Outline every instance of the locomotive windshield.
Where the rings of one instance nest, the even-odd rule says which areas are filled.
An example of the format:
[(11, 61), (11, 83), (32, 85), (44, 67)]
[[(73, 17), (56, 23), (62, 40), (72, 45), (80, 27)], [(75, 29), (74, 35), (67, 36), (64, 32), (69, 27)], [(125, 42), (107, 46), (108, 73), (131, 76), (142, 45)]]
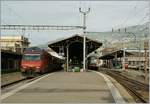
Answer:
[(40, 60), (40, 55), (38, 54), (27, 54), (29, 55), (25, 55), (23, 56), (23, 60), (30, 60), (31, 61)]

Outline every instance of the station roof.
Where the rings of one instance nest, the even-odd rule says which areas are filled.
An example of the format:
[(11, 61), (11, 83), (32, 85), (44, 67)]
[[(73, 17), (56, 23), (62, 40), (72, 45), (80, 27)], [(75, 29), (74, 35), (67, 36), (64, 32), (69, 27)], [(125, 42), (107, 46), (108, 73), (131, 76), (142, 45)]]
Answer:
[[(83, 36), (78, 34), (76, 34), (68, 38), (60, 39), (57, 40), (52, 42), (48, 43), (48, 47), (52, 48), (54, 51), (59, 52), (59, 47), (66, 47), (72, 43), (77, 42), (82, 42), (83, 44)], [(103, 45), (102, 44), (102, 43), (96, 40), (91, 39), (86, 36), (86, 44), (88, 53), (89, 53), (93, 51)]]
[(54, 57), (56, 57), (56, 58), (64, 60), (65, 58), (62, 56), (61, 56), (57, 53), (53, 51), (54, 52), (50, 51), (52, 52), (47, 52)]
[[(115, 50), (117, 51), (113, 51), (104, 55), (100, 57), (98, 58), (100, 59), (105, 60), (109, 59), (107, 60), (111, 59), (114, 59), (116, 54), (117, 54), (117, 59), (119, 57), (123, 57), (123, 50)], [(132, 53), (126, 51), (125, 54), (127, 56), (132, 55)]]

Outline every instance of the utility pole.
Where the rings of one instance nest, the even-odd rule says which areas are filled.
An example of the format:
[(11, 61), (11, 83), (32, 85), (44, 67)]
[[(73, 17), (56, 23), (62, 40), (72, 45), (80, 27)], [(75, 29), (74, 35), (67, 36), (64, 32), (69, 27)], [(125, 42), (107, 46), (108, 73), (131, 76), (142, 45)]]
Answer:
[(125, 53), (126, 49), (125, 47), (125, 43), (123, 43), (123, 60), (122, 69), (125, 70), (125, 57), (126, 59), (125, 55), (126, 57)]
[(149, 81), (148, 80), (148, 76), (147, 67), (147, 54), (148, 46), (148, 42), (146, 40), (144, 43), (145, 56), (145, 62), (144, 66), (145, 74), (145, 82)]
[[(126, 38), (123, 43), (123, 61), (122, 66), (123, 64), (122, 69), (125, 70), (126, 60), (125, 61), (126, 57), (126, 53), (125, 52), (127, 48), (125, 46), (126, 43), (125, 42)], [(134, 36), (134, 40), (135, 44), (137, 44), (136, 37), (136, 35), (135, 34), (131, 32), (127, 32), (127, 31), (126, 27), (124, 31), (126, 32), (124, 33), (132, 34)], [(120, 30), (120, 29), (119, 28), (119, 30)]]
[(86, 13), (87, 15), (90, 11), (90, 9), (89, 7), (87, 11), (82, 11), (80, 7), (79, 9), (79, 12), (83, 14), (83, 39), (84, 37), (83, 42), (83, 70), (86, 71), (86, 66), (85, 68), (86, 64), (86, 39), (85, 35), (86, 31)]
[[(25, 33), (25, 28), (22, 28), (22, 33), (21, 37), (24, 37), (22, 38), (24, 41)], [(23, 45), (24, 43), (22, 41), (21, 46), (21, 52), (22, 54), (24, 50)]]
[(139, 56), (139, 63), (138, 64), (140, 65), (139, 70), (140, 72), (142, 64), (141, 59), (141, 41), (139, 41), (138, 50), (139, 48), (138, 52), (139, 50), (138, 58)]

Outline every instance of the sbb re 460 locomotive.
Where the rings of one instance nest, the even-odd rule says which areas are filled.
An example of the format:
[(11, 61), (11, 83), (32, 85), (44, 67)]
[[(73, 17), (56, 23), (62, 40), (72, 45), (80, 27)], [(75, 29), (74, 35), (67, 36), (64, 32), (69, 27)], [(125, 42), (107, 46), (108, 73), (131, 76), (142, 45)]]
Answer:
[(61, 57), (55, 52), (50, 51), (46, 49), (44, 49), (37, 47), (29, 47), (31, 48), (27, 48), (24, 52), (23, 57), (21, 63), (21, 71), (23, 76), (30, 77), (34, 77), (40, 74), (43, 74), (44, 73), (58, 70), (62, 68), (62, 65), (64, 61), (63, 57)]

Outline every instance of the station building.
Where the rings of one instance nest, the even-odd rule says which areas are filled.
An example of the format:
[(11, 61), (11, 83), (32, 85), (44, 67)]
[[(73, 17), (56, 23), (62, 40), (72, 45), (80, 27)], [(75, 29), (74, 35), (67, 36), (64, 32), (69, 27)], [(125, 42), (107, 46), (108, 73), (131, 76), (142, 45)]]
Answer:
[[(102, 55), (99, 58), (103, 60), (103, 65), (101, 65), (107, 67), (112, 68), (120, 68), (122, 67), (123, 53), (124, 50), (121, 49), (119, 50), (112, 48), (106, 48), (102, 50), (101, 51)], [(125, 63), (128, 64), (128, 68), (139, 69), (139, 66), (142, 70), (144, 68), (145, 60), (145, 52), (144, 50), (140, 50), (140, 53), (139, 50), (135, 50), (127, 49), (125, 51)], [(147, 52), (147, 66), (149, 66), (149, 52)], [(118, 64), (115, 64), (116, 63)]]
[(23, 36), (19, 36), (13, 35), (15, 36), (1, 36), (0, 42), (1, 46), (1, 72), (4, 73), (16, 71), (19, 71), (20, 67), (21, 60), (23, 51), (26, 49), (24, 48), (28, 48), (30, 43), (28, 39), (29, 38), (27, 38)]
[(21, 53), (18, 53), (6, 50), (1, 50), (1, 70), (2, 74), (5, 73), (16, 71), (19, 71), (20, 67), (20, 66), (22, 55)]
[(1, 48), (1, 49), (10, 51), (18, 53), (23, 53), (24, 49), (29, 47), (30, 42), (29, 42), (28, 38), (27, 38), (23, 36), (17, 36), (19, 35), (15, 36), (16, 35), (12, 36), (1, 36), (1, 42), (0, 40)]

